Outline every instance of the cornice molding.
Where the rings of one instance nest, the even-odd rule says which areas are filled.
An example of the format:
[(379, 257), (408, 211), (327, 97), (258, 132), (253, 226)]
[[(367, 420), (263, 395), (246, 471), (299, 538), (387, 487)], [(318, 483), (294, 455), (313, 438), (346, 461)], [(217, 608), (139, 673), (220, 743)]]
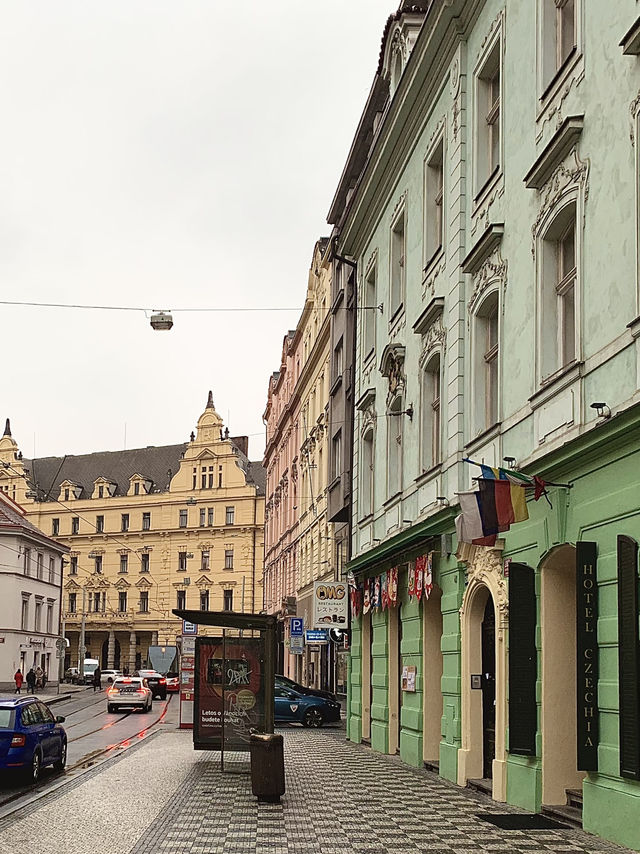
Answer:
[(489, 258), (492, 253), (501, 243), (504, 232), (504, 223), (492, 223), (486, 229), (462, 262), (462, 272), (467, 273), (474, 274), (478, 272), (485, 261)]
[(553, 135), (524, 178), (524, 183), (527, 188), (540, 190), (546, 183), (557, 167), (564, 159), (580, 138), (584, 125), (584, 114), (567, 116)]

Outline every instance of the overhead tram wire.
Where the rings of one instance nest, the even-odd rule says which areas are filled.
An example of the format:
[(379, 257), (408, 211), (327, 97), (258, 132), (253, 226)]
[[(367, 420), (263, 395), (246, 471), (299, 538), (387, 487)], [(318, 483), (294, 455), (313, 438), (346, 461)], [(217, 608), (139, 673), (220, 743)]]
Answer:
[[(140, 312), (146, 314), (153, 310), (142, 306), (127, 306), (46, 302), (13, 300), (0, 300), (0, 305), (19, 307), (52, 308), (83, 310)], [(170, 308), (171, 313), (200, 313), (211, 312), (215, 313), (274, 312), (302, 312), (306, 306), (211, 306)], [(339, 310), (353, 310), (360, 311), (371, 310), (382, 311), (382, 305), (372, 306), (341, 306)], [(328, 314), (332, 312), (331, 308), (324, 308), (320, 306), (312, 306), (311, 310), (319, 313), (323, 311)]]

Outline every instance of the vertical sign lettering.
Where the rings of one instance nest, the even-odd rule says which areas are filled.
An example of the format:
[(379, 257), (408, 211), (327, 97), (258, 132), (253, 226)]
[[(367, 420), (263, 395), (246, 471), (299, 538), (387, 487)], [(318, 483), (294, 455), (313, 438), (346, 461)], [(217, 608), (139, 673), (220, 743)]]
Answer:
[(598, 703), (597, 699), (598, 681), (598, 662), (597, 628), (598, 610), (597, 581), (597, 544), (592, 542), (578, 542), (576, 546), (576, 652), (577, 676), (577, 770), (598, 771)]

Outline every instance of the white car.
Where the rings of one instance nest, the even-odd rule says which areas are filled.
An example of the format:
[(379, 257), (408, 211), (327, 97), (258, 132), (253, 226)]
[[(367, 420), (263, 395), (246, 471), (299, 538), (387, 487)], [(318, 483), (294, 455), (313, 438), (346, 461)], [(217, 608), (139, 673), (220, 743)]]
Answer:
[(101, 683), (104, 684), (106, 683), (109, 684), (113, 683), (115, 679), (122, 676), (122, 671), (110, 669), (106, 669), (101, 671)]
[(118, 676), (107, 690), (107, 711), (111, 713), (115, 712), (121, 707), (129, 707), (140, 708), (144, 712), (151, 711), (153, 699), (151, 691), (143, 678)]

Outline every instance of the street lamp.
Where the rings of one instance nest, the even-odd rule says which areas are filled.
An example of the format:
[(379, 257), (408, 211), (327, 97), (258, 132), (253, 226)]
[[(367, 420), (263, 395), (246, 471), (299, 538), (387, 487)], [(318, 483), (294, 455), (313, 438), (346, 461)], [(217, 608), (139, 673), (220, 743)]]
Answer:
[(159, 311), (152, 314), (150, 320), (150, 324), (155, 331), (169, 331), (173, 325), (172, 315), (169, 312)]

